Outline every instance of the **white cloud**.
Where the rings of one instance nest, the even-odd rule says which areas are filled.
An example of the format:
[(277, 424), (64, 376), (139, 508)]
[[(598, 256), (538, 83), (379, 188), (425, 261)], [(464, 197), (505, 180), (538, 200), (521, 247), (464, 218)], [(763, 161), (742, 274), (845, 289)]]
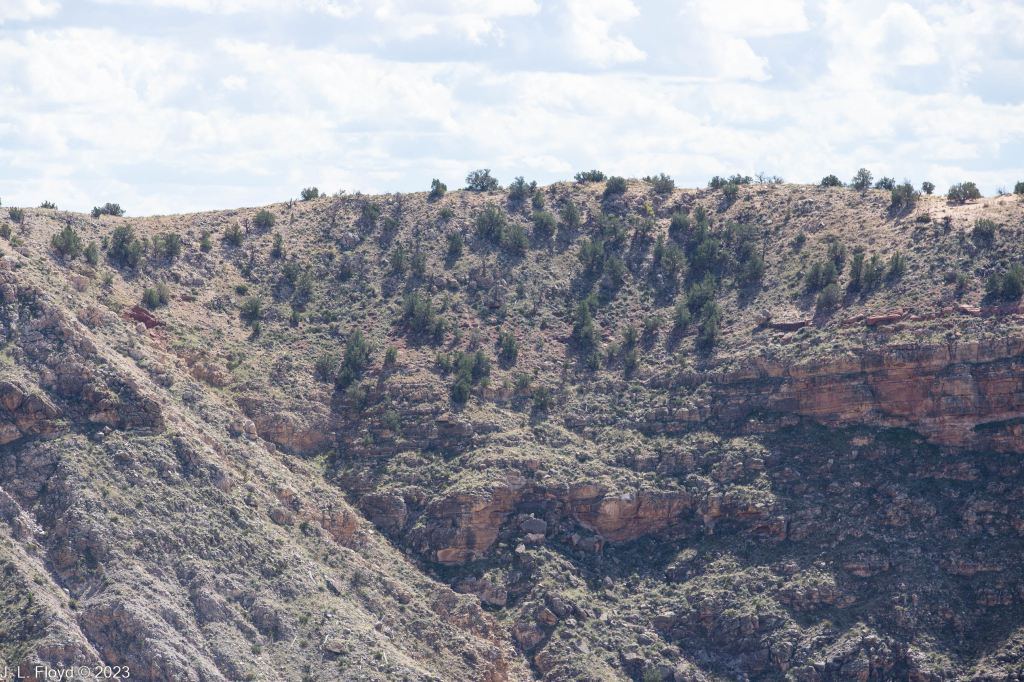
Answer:
[(531, 16), (539, 12), (541, 6), (532, 0), (381, 0), (374, 13), (375, 18), (387, 24), (400, 38), (409, 39), (440, 33), (451, 27), (475, 44), (482, 43), (484, 37), (496, 31), (496, 21), (504, 18)]
[(320, 12), (339, 18), (353, 17), (359, 10), (358, 0), (343, 3), (336, 0), (93, 0), (105, 4), (135, 5), (145, 7), (166, 7), (207, 14), (236, 14), (250, 12), (290, 12), (296, 10), (308, 12)]
[(720, 0), (695, 0), (692, 5), (704, 28), (714, 33), (719, 34), (753, 37), (771, 36), (805, 31), (810, 27), (804, 12), (804, 0), (734, 0), (727, 2)]
[(612, 36), (611, 31), (615, 24), (639, 16), (640, 12), (631, 0), (567, 0), (566, 4), (568, 11), (568, 39), (574, 57), (598, 67), (606, 67), (618, 64), (645, 60), (647, 55), (630, 40), (622, 35)]
[[(768, 11), (736, 1), (737, 21), (701, 3), (690, 4), (683, 18), (685, 50), (707, 61), (658, 66), (667, 40), (648, 24), (680, 16), (640, 14), (637, 3), (607, 0), (586, 5), (580, 0), (542, 9), (535, 1), (414, 4), (376, 4), (365, 0), (360, 16), (331, 24), (332, 28), (421, 39), (353, 53), (344, 37), (312, 43), (304, 33), (260, 32), (260, 39), (234, 30), (235, 21), (173, 13), (174, 30), (137, 33), (126, 27), (97, 30), (42, 23), (3, 29), (0, 47), (0, 193), (7, 204), (34, 205), (46, 197), (67, 208), (87, 209), (104, 201), (120, 201), (133, 214), (259, 204), (292, 196), (304, 185), (369, 191), (422, 190), (436, 176), (455, 188), (473, 167), (490, 167), (503, 183), (520, 174), (546, 183), (592, 167), (627, 176), (667, 171), (683, 186), (703, 185), (713, 174), (764, 171), (795, 181), (816, 181), (830, 172), (846, 179), (865, 164), (878, 175), (932, 180), (941, 188), (968, 178), (988, 192), (1024, 178), (1024, 168), (1007, 153), (1024, 143), (1024, 95), (991, 101), (974, 83), (997, 63), (1008, 73), (1020, 72), (1024, 9), (1002, 2), (821, 0), (820, 12), (793, 1), (773, 3)], [(763, 83), (803, 46), (805, 40), (814, 62), (829, 59), (803, 80)], [(197, 12), (256, 5), (290, 11), (272, 0), (196, 1)], [(186, 41), (188, 22), (217, 22), (219, 39)], [(552, 49), (531, 63), (529, 50), (563, 30), (567, 54)], [(246, 19), (276, 28), (288, 24), (273, 14)], [(420, 12), (427, 30), (416, 34), (408, 13)], [(484, 55), (489, 61), (461, 61), (467, 53)], [(628, 70), (593, 70), (626, 64)], [(307, 19), (308, 3), (296, 15)]]
[(55, 0), (0, 0), (0, 26), (7, 21), (27, 21), (35, 18), (48, 17), (55, 15), (60, 8), (60, 3)]

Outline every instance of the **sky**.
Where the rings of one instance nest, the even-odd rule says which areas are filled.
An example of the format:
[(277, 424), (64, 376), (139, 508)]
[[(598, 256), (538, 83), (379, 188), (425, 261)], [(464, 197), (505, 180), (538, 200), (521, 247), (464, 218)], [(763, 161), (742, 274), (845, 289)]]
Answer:
[(672, 3), (623, 0), (0, 0), (0, 202), (5, 206), (35, 206), (47, 199), (63, 209), (85, 211), (109, 201), (120, 203), (132, 216), (261, 205), (298, 197), (303, 187), (371, 193), (425, 191), (434, 177), (456, 190), (471, 170), (488, 167), (503, 185), (520, 175), (545, 185), (590, 168), (631, 178), (666, 172), (682, 187), (704, 187), (713, 175), (764, 173), (807, 184), (833, 173), (848, 182), (860, 166), (898, 180), (931, 181), (943, 192), (952, 182), (975, 181), (987, 197), (1024, 179), (1024, 0), (682, 0)]

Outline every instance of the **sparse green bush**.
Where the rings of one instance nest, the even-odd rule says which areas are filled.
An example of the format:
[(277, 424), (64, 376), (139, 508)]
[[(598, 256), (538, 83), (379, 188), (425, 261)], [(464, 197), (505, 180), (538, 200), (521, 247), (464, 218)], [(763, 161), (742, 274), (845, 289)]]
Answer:
[(411, 291), (404, 296), (403, 303), (403, 317), (412, 332), (421, 333), (432, 330), (436, 322), (436, 311), (429, 296), (421, 294), (417, 291)]
[(620, 194), (618, 195), (624, 194), (627, 190), (627, 184), (625, 178), (618, 176), (612, 176), (608, 178), (603, 195), (606, 199), (613, 195)]
[(898, 250), (893, 253), (888, 262), (886, 277), (889, 279), (895, 279), (903, 275), (907, 268), (907, 259)]
[(518, 357), (518, 353), (521, 347), (515, 336), (512, 332), (505, 332), (500, 329), (498, 331), (498, 338), (499, 354), (502, 359), (506, 361), (514, 364)]
[(842, 295), (837, 283), (832, 283), (825, 287), (818, 295), (816, 301), (816, 308), (819, 310), (829, 310), (838, 306), (842, 300)]
[(57, 206), (56, 204), (47, 200), (45, 200), (40, 204), (39, 208), (44, 209), (49, 209), (56, 210)]
[(321, 381), (332, 381), (337, 371), (338, 363), (337, 357), (333, 354), (325, 352), (319, 355), (314, 362), (314, 373)]
[(805, 290), (809, 293), (816, 293), (836, 281), (838, 277), (838, 271), (833, 261), (827, 261), (823, 264), (816, 261), (811, 266), (805, 274), (804, 279)]
[(607, 256), (604, 266), (604, 272), (608, 279), (608, 282), (613, 290), (617, 290), (623, 285), (626, 273), (626, 267), (616, 255), (612, 254)]
[(660, 173), (659, 175), (645, 177), (644, 180), (650, 183), (657, 194), (669, 194), (674, 190), (675, 186), (674, 180), (671, 177), (664, 173)]
[(202, 252), (208, 252), (212, 249), (211, 232), (208, 230), (204, 229), (201, 234), (200, 248)]
[(889, 191), (895, 189), (896, 185), (896, 181), (892, 178), (884, 176), (875, 183), (874, 188)]
[(74, 258), (81, 252), (81, 238), (70, 223), (65, 226), (61, 232), (54, 234), (51, 238), (51, 247), (65, 258)]
[(279, 233), (274, 233), (271, 253), (271, 257), (276, 258), (284, 258), (286, 254), (283, 245), (283, 236)]
[(159, 307), (160, 303), (159, 294), (155, 288), (146, 288), (143, 293), (142, 300), (144, 305), (152, 309)]
[(24, 223), (24, 211), (22, 208), (10, 207), (8, 211), (9, 218), (14, 222), (20, 224)]
[(419, 276), (423, 276), (426, 271), (426, 253), (417, 249), (410, 257), (410, 267), (413, 272), (414, 273)]
[(343, 388), (349, 387), (356, 381), (369, 362), (370, 350), (369, 343), (360, 329), (355, 329), (347, 340), (342, 365), (336, 378), (336, 383)]
[(102, 215), (123, 216), (125, 211), (118, 203), (108, 203), (101, 207), (93, 207), (91, 214), (93, 218), (98, 218)]
[(738, 195), (739, 186), (735, 183), (729, 182), (721, 186), (721, 189), (725, 202), (730, 204), (734, 202)]
[(587, 301), (581, 301), (576, 307), (574, 313), (574, 323), (572, 335), (579, 345), (585, 348), (595, 347), (599, 343), (599, 338), (593, 322), (590, 306)]
[(534, 211), (541, 211), (545, 208), (546, 202), (543, 193), (540, 188), (534, 190), (532, 197), (531, 204)]
[(153, 247), (154, 255), (158, 256), (162, 255), (173, 258), (181, 254), (181, 237), (176, 233), (168, 233), (170, 234), (158, 235), (153, 239)]
[(431, 188), (428, 194), (428, 201), (436, 201), (442, 198), (448, 190), (446, 184), (435, 178), (431, 182)]
[(533, 396), (533, 409), (537, 411), (545, 411), (550, 408), (553, 403), (553, 398), (551, 390), (546, 386), (540, 386), (535, 389)]
[(624, 371), (628, 375), (635, 371), (639, 364), (639, 355), (636, 349), (632, 348), (623, 355)]
[(1014, 195), (1024, 195), (1024, 181), (1017, 181), (1014, 188)]
[(534, 231), (535, 236), (541, 241), (545, 241), (551, 237), (554, 233), (556, 228), (556, 219), (554, 215), (546, 211), (535, 211), (533, 215)]
[(966, 203), (967, 201), (974, 200), (981, 198), (981, 194), (974, 182), (963, 182), (951, 186), (947, 193), (947, 199), (952, 202), (962, 204)]
[(571, 229), (578, 229), (581, 224), (581, 213), (579, 209), (573, 201), (569, 200), (566, 204), (561, 214), (562, 222)]
[(314, 187), (308, 187), (301, 190), (300, 194), (303, 201), (307, 201), (311, 200), (316, 199), (321, 195), (317, 187), (313, 186)]
[(361, 211), (361, 221), (366, 227), (371, 229), (376, 227), (377, 222), (381, 214), (381, 208), (379, 203), (371, 201), (363, 205)]
[(241, 316), (248, 321), (253, 322), (262, 319), (265, 313), (264, 306), (262, 298), (255, 296), (250, 296), (242, 303), (241, 310)]
[(393, 410), (386, 410), (381, 416), (381, 424), (382, 428), (395, 433), (400, 433), (400, 418), (398, 413)]
[(623, 331), (623, 345), (628, 349), (634, 347), (638, 341), (640, 336), (638, 328), (630, 322)]
[(88, 264), (94, 267), (98, 265), (99, 259), (99, 248), (95, 242), (90, 242), (84, 250), (83, 254), (85, 259)]
[(820, 186), (825, 187), (841, 187), (842, 183), (836, 175), (832, 174), (823, 177), (820, 183)]
[(673, 328), (676, 333), (680, 333), (686, 330), (690, 323), (691, 319), (691, 313), (684, 300), (679, 300), (675, 305), (672, 316)]
[(460, 258), (463, 252), (464, 246), (462, 237), (459, 232), (455, 232), (449, 235), (447, 252), (449, 258), (456, 259)]
[(399, 244), (392, 252), (389, 259), (389, 263), (392, 271), (399, 275), (404, 274), (407, 268), (406, 252), (403, 245)]
[(537, 188), (537, 182), (527, 183), (523, 176), (517, 176), (509, 186), (509, 200), (515, 202), (523, 202), (535, 192)]
[(605, 178), (605, 174), (598, 170), (592, 170), (588, 171), (578, 172), (575, 175), (575, 181), (579, 183), (596, 182), (602, 182)]
[(988, 297), (1010, 301), (1019, 300), (1024, 293), (1024, 267), (1019, 263), (1013, 263), (1003, 275), (992, 273), (985, 284), (985, 292)]
[(919, 197), (912, 184), (909, 180), (905, 180), (901, 185), (894, 185), (891, 189), (891, 207), (896, 210), (906, 210), (911, 209), (917, 204)]
[(12, 229), (8, 223), (4, 222), (3, 224), (0, 224), (0, 236), (4, 239), (10, 241), (12, 234)]
[(935, 189), (935, 184), (930, 182), (926, 181), (921, 184), (921, 190), (924, 194), (928, 195), (932, 195)]
[(985, 218), (980, 218), (975, 221), (972, 231), (972, 238), (977, 242), (990, 242), (994, 239), (999, 227), (993, 220)]
[(282, 265), (282, 277), (291, 284), (295, 284), (302, 273), (302, 265), (296, 260), (291, 260)]
[(247, 295), (249, 290), (248, 285), (244, 284), (239, 284), (235, 286), (235, 290), (236, 294), (244, 296)]
[(522, 374), (516, 377), (514, 384), (515, 388), (520, 391), (525, 391), (529, 389), (532, 383), (532, 377), (528, 374)]
[(483, 211), (475, 218), (477, 235), (492, 242), (497, 243), (501, 241), (503, 231), (508, 223), (506, 214), (498, 207), (495, 204), (488, 202)]
[(253, 219), (253, 224), (254, 228), (260, 231), (268, 230), (275, 226), (276, 222), (276, 218), (273, 213), (265, 209), (262, 209), (256, 213)]
[(498, 181), (490, 175), (490, 169), (480, 169), (471, 172), (466, 176), (467, 189), (473, 191), (493, 191), (500, 188)]
[(681, 243), (684, 241), (691, 228), (691, 221), (688, 215), (678, 211), (672, 214), (668, 230), (668, 234), (669, 238)]
[(439, 213), (439, 216), (442, 221), (447, 221), (451, 219), (454, 215), (454, 210), (449, 206), (447, 205), (442, 207)]
[(652, 315), (644, 318), (644, 329), (643, 334), (645, 338), (652, 338), (656, 336), (664, 321), (660, 315)]
[(508, 250), (521, 253), (527, 249), (528, 245), (528, 240), (525, 231), (521, 225), (517, 223), (513, 223), (506, 226), (502, 231), (500, 242), (501, 246)]
[(236, 222), (224, 230), (224, 240), (235, 246), (240, 246), (244, 239), (244, 235), (238, 223)]
[(590, 241), (586, 239), (582, 239), (579, 244), (577, 258), (587, 274), (591, 276), (598, 274), (602, 270), (604, 263), (605, 250), (603, 242), (597, 241)]
[(696, 341), (697, 349), (703, 352), (710, 352), (718, 342), (720, 338), (720, 331), (721, 311), (717, 304), (713, 301), (709, 301), (701, 310), (700, 321)]
[(388, 346), (385, 351), (384, 364), (388, 366), (394, 365), (397, 361), (398, 355), (398, 349), (393, 346)]
[(134, 268), (141, 263), (145, 249), (143, 243), (136, 236), (131, 226), (118, 226), (112, 233), (108, 250), (108, 256), (112, 262)]
[(851, 185), (853, 188), (863, 192), (871, 187), (873, 177), (871, 172), (865, 168), (861, 168), (857, 172), (852, 180)]

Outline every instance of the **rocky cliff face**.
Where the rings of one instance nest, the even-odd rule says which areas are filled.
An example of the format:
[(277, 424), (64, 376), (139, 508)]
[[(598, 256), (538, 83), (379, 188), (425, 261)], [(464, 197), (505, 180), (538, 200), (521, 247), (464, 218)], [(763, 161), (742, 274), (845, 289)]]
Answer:
[[(540, 191), (546, 206), (560, 214), (573, 201), (583, 218), (548, 235), (533, 232), (532, 209), (501, 193), (341, 198), (271, 206), (283, 238), (275, 251), (272, 232), (243, 231), (242, 245), (215, 239), (248, 211), (136, 219), (129, 224), (151, 245), (145, 262), (133, 270), (103, 252), (99, 264), (61, 257), (48, 247), (50, 235), (69, 225), (97, 244), (129, 220), (29, 210), (0, 250), (0, 662), (42, 681), (34, 666), (127, 665), (132, 679), (157, 681), (484, 680), (861, 681), (1017, 680), (1024, 676), (1024, 577), (1020, 541), (1024, 528), (1024, 323), (1018, 303), (984, 299), (980, 281), (958, 288), (957, 272), (985, 278), (1024, 258), (1019, 236), (1024, 210), (1008, 198), (958, 208), (925, 198), (915, 212), (893, 213), (879, 193), (802, 187), (746, 187), (732, 204), (711, 189), (656, 194), (645, 182), (631, 182), (625, 195), (608, 198), (597, 185), (558, 184)], [(858, 290), (850, 283), (853, 255), (879, 253), (881, 242), (901, 251), (910, 265)], [(818, 309), (806, 273), (828, 258), (844, 286), (838, 310)], [(488, 201), (527, 236), (521, 251), (475, 227)], [(704, 233), (718, 241), (712, 282), (695, 259), (698, 221), (711, 216)], [(720, 333), (709, 351), (702, 295), (720, 307)], [(752, 284), (745, 268), (754, 236), (765, 261), (762, 280)], [(992, 241), (975, 241), (970, 228), (980, 216), (998, 223)], [(180, 255), (155, 249), (171, 231), (181, 237)], [(147, 287), (162, 303), (142, 304)], [(466, 253), (447, 246), (458, 233)]]

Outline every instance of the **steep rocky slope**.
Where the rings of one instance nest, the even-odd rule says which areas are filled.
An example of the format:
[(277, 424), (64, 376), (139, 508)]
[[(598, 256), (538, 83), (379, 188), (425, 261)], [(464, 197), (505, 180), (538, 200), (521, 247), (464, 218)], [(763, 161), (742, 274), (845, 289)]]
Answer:
[[(1024, 323), (1008, 274), (1024, 258), (1022, 204), (1012, 196), (959, 205), (924, 196), (913, 211), (891, 209), (888, 192), (778, 185), (741, 186), (735, 201), (716, 190), (657, 191), (648, 181), (630, 181), (625, 193), (607, 193), (605, 183), (557, 184), (517, 200), (506, 191), (384, 196), (343, 195), (234, 211), (132, 219), (29, 209), (0, 244), (0, 564), (0, 669), (105, 665), (142, 680), (432, 680), (1019, 679), (1024, 673), (1022, 450), (1024, 446)], [(62, 254), (52, 236), (73, 231), (98, 257)], [(833, 275), (837, 300), (820, 299)]]

